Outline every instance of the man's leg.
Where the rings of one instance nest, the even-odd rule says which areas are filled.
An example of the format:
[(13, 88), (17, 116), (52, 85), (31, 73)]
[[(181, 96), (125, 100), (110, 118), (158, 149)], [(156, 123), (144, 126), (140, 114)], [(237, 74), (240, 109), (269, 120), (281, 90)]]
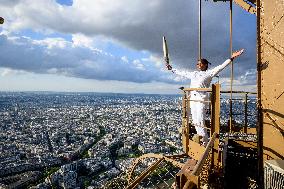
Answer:
[(197, 126), (198, 134), (203, 137), (203, 141), (205, 145), (208, 143), (208, 138), (207, 129), (205, 127), (205, 103), (201, 103), (201, 101), (196, 108), (196, 112), (197, 116), (196, 118)]
[(196, 129), (197, 134), (195, 134), (192, 138), (192, 140), (196, 142), (196, 143), (200, 143), (200, 136), (201, 138), (198, 128), (200, 127), (197, 127), (198, 123), (198, 114), (197, 109), (198, 111), (198, 102), (191, 101), (190, 104), (190, 110), (192, 111), (190, 111), (192, 119), (192, 125), (195, 126), (195, 131)]
[(191, 101), (190, 104), (191, 112), (192, 120), (192, 124), (195, 126), (199, 123), (197, 122), (198, 120), (197, 112), (198, 108), (198, 103), (197, 105), (198, 102)]

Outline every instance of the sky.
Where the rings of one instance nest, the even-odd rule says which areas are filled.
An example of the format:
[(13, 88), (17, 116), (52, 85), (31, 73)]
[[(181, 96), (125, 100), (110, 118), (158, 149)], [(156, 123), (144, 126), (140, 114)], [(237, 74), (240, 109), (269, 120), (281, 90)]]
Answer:
[[(198, 0), (153, 0), (149, 1), (135, 0), (23, 0), (0, 0), (0, 12), (5, 21), (0, 27), (0, 91), (42, 91), (95, 92), (130, 93), (175, 94), (180, 92), (178, 88), (182, 86), (188, 87), (191, 80), (185, 80), (166, 70), (163, 60), (162, 43), (162, 36), (166, 36), (169, 48), (171, 65), (175, 68), (194, 71), (198, 55)], [(247, 12), (234, 4), (233, 9), (233, 50), (245, 48), (245, 53), (234, 62), (234, 90), (241, 90), (256, 91), (256, 17)], [(220, 64), (230, 57), (229, 40), (229, 3), (208, 1), (202, 1), (202, 56), (212, 63), (211, 68)], [(230, 79), (230, 66), (220, 73), (220, 82), (223, 89), (229, 89)], [(217, 81), (216, 77), (213, 82)]]

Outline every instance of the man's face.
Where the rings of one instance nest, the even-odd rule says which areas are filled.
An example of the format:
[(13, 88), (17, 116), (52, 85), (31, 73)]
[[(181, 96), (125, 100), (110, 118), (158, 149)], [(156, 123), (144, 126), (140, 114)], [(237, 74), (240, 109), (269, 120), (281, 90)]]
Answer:
[(199, 60), (197, 64), (197, 69), (201, 71), (206, 71), (208, 67), (208, 64), (205, 64), (203, 63)]

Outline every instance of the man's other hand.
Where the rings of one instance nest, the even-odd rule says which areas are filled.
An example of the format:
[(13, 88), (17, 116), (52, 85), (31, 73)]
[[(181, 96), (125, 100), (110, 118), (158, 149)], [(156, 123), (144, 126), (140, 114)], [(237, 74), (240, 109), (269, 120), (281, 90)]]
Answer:
[(233, 52), (232, 57), (231, 55), (231, 59), (233, 59), (241, 55), (244, 51), (244, 49), (241, 49), (241, 50)]
[(172, 66), (170, 64), (166, 64), (166, 66), (168, 70), (172, 70)]

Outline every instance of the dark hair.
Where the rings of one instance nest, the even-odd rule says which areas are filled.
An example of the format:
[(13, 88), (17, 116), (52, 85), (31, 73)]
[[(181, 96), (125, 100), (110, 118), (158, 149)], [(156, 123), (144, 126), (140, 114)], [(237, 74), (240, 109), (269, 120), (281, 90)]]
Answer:
[(210, 61), (209, 63), (207, 59), (201, 58), (200, 61), (202, 64), (208, 64), (206, 65), (210, 64), (211, 65)]

